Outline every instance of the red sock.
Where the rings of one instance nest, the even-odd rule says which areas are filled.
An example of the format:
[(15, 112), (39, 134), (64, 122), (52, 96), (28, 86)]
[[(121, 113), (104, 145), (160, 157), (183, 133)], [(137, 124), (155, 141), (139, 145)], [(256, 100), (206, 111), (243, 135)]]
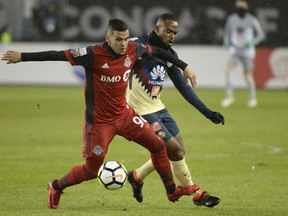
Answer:
[(63, 189), (62, 190), (67, 187), (78, 184), (84, 181), (90, 180), (95, 178), (98, 177), (92, 174), (86, 169), (85, 165), (79, 165), (81, 166), (76, 166), (71, 169), (67, 174), (57, 181), (59, 186)]
[(153, 165), (156, 171), (157, 171), (161, 178), (163, 183), (165, 186), (167, 194), (171, 194), (174, 193), (175, 189), (175, 182), (174, 182), (170, 163), (168, 159), (168, 158), (165, 147), (157, 154), (151, 154), (151, 159), (153, 163)]

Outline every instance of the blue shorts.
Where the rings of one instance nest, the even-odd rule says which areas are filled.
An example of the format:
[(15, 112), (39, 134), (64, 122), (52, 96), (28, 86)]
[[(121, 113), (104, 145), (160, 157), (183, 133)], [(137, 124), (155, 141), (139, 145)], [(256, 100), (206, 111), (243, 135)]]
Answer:
[(158, 136), (162, 138), (165, 142), (165, 143), (170, 139), (178, 134), (179, 134), (179, 129), (176, 123), (172, 117), (170, 115), (167, 110), (168, 109), (164, 109), (157, 112), (151, 114), (143, 115), (141, 116), (146, 120), (149, 122), (152, 128)]

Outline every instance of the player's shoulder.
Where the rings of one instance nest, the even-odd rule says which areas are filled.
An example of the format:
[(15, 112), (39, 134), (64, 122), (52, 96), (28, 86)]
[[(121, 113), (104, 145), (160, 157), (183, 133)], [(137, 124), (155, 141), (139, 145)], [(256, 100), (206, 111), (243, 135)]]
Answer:
[(136, 44), (134, 40), (129, 40), (128, 45), (129, 46), (135, 46)]
[(98, 54), (103, 54), (109, 52), (108, 49), (109, 51), (109, 44), (108, 46), (107, 42), (101, 42), (103, 43), (98, 43), (90, 46), (88, 47), (87, 48), (87, 49), (89, 53)]
[(144, 50), (148, 49), (149, 45), (145, 43), (143, 43), (137, 40), (138, 41), (129, 41), (128, 43), (128, 47), (133, 46), (134, 46), (139, 49), (146, 49)]
[(254, 14), (248, 13), (246, 15), (248, 19), (255, 20), (257, 20), (256, 16), (252, 15)]
[(104, 42), (100, 43), (97, 43), (93, 45), (91, 45), (90, 44), (89, 49), (95, 50), (93, 49), (104, 49), (106, 45), (106, 43)]
[(136, 42), (146, 44), (151, 44), (150, 40), (148, 39), (150, 38), (149, 35), (151, 34), (147, 33), (145, 34), (144, 34), (137, 39)]
[[(143, 46), (142, 48), (141, 44), (134, 42), (136, 41), (129, 40), (127, 48), (127, 52), (126, 50), (127, 53), (132, 53), (136, 52), (137, 53), (141, 50), (143, 50)], [(147, 50), (147, 48), (144, 49)]]
[(133, 50), (137, 49), (138, 45), (139, 44), (134, 41), (130, 40), (129, 40), (128, 44), (127, 51), (132, 50)]

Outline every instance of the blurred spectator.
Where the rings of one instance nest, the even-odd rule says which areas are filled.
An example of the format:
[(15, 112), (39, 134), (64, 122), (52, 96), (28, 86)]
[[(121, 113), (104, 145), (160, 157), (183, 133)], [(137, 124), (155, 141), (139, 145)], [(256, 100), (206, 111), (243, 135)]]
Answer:
[(56, 2), (52, 1), (45, 3), (40, 3), (39, 5), (35, 5), (32, 12), (33, 12), (33, 22), (38, 31), (39, 35), (38, 41), (39, 40), (46, 40), (44, 41), (51, 40), (58, 40), (60, 37), (60, 33), (59, 24), (60, 24), (58, 6)]

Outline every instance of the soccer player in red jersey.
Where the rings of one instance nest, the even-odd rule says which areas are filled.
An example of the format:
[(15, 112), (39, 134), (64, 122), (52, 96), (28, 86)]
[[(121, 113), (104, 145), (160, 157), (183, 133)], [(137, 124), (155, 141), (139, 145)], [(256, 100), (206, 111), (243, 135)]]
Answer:
[(83, 128), (83, 153), (86, 163), (74, 167), (65, 175), (61, 178), (50, 181), (48, 185), (48, 208), (58, 208), (61, 195), (63, 190), (67, 187), (75, 185), (85, 181), (97, 178), (97, 173), (104, 160), (109, 144), (115, 135), (120, 135), (130, 141), (134, 141), (149, 150), (152, 162), (156, 170), (160, 176), (166, 189), (168, 199), (173, 202), (178, 200), (183, 195), (189, 195), (193, 193), (198, 189), (196, 185), (185, 187), (175, 185), (165, 147), (164, 141), (157, 136), (148, 123), (129, 106), (126, 102), (125, 94), (131, 70), (136, 60), (145, 55), (154, 55), (172, 63), (181, 68), (184, 72), (184, 76), (195, 86), (196, 82), (194, 74), (188, 65), (172, 55), (161, 49), (136, 43), (129, 41), (129, 32), (127, 24), (123, 21), (118, 19), (109, 20), (106, 42), (83, 48), (71, 50), (57, 51), (48, 51), (32, 53), (23, 53), (15, 51), (8, 51), (3, 55), (2, 60), (7, 61), (8, 64), (17, 63), (21, 61), (68, 61), (73, 65), (82, 65), (85, 69), (86, 78), (84, 87), (85, 91), (85, 100), (86, 104), (85, 117)]

